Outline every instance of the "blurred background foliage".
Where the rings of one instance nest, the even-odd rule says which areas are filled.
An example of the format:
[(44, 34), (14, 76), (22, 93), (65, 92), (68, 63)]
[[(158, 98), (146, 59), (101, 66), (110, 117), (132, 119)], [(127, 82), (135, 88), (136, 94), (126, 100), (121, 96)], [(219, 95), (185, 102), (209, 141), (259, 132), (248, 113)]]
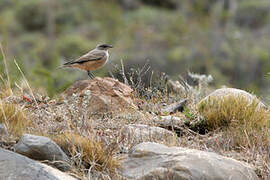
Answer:
[[(115, 47), (111, 52), (111, 60), (113, 64), (119, 64), (120, 60), (123, 60), (127, 70), (131, 67), (143, 65), (148, 58), (154, 72), (161, 71), (167, 73), (172, 79), (176, 79), (179, 74), (184, 76), (189, 71), (204, 74), (212, 74), (215, 80), (214, 86), (226, 85), (244, 89), (258, 93), (267, 98), (270, 90), (270, 78), (267, 74), (270, 70), (270, 12), (270, 0), (264, 0), (141, 0), (82, 0), (78, 1), (70, 0), (0, 0), (0, 40), (4, 48), (7, 58), (12, 82), (20, 82), (21, 76), (12, 60), (16, 59), (33, 87), (45, 90), (50, 96), (54, 96), (76, 80), (88, 78), (86, 73), (71, 69), (57, 70), (58, 66), (66, 61), (76, 58), (94, 47), (99, 43), (105, 42), (111, 44)], [(109, 64), (104, 68), (95, 72), (95, 76), (105, 76), (113, 66)], [(1, 54), (0, 59), (0, 73), (4, 76), (3, 58)]]

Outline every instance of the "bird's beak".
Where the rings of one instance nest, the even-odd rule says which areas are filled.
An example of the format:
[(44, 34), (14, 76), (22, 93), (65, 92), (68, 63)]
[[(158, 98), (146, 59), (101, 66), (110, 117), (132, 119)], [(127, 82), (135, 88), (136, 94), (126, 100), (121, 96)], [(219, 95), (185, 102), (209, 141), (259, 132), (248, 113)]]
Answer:
[(109, 48), (113, 48), (113, 46), (112, 45), (108, 45)]

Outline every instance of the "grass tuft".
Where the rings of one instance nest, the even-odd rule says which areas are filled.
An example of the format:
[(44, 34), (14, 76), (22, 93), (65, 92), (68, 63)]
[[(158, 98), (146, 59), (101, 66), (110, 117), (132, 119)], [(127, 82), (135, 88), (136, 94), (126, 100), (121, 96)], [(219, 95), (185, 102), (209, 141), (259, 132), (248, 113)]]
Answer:
[(240, 96), (236, 97), (236, 96), (231, 95), (223, 98), (218, 97), (214, 97), (200, 103), (199, 108), (199, 112), (205, 117), (207, 125), (209, 129), (216, 129), (222, 127), (238, 127), (243, 126), (247, 128), (254, 128), (258, 129), (259, 128), (268, 127), (270, 122), (270, 111), (259, 106), (259, 101), (256, 99), (250, 100)]
[(120, 163), (118, 159), (114, 158), (111, 150), (110, 149), (105, 147), (102, 143), (98, 141), (93, 138), (89, 138), (81, 136), (77, 134), (71, 133), (65, 133), (53, 139), (60, 147), (72, 157), (73, 161), (75, 164), (74, 165), (80, 169), (90, 170), (91, 172), (91, 169), (99, 171), (103, 171), (107, 172), (111, 174), (114, 174), (116, 169), (120, 167)]
[(249, 100), (243, 97), (227, 96), (222, 98), (217, 97), (201, 103), (199, 107), (200, 113), (204, 116), (205, 120), (204, 122), (209, 130), (212, 130), (220, 128), (225, 131), (227, 135), (224, 139), (228, 139), (228, 142), (230, 142), (232, 149), (238, 150), (242, 148), (257, 148), (264, 147), (269, 148), (270, 140), (270, 135), (269, 131), (270, 123), (270, 110), (262, 107), (260, 107), (260, 103), (257, 99)]
[(0, 123), (3, 123), (7, 128), (9, 133), (17, 137), (22, 135), (22, 134), (26, 129), (30, 123), (30, 121), (26, 118), (24, 110), (22, 109), (18, 106), (14, 104), (2, 102), (1, 100), (0, 107)]

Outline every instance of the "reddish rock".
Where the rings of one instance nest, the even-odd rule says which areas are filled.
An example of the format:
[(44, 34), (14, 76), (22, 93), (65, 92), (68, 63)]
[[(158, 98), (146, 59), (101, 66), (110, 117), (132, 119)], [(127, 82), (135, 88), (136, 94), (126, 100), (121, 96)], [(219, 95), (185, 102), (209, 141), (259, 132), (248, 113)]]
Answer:
[(103, 112), (120, 110), (129, 108), (133, 108), (138, 109), (133, 103), (132, 96), (132, 89), (128, 86), (122, 83), (115, 79), (107, 77), (103, 78), (98, 77), (91, 80), (82, 80), (76, 82), (63, 93), (65, 98), (66, 99), (70, 100), (70, 98), (74, 97), (74, 94), (78, 96), (79, 104), (85, 103), (85, 98), (87, 101), (87, 107), (88, 111), (93, 112)]

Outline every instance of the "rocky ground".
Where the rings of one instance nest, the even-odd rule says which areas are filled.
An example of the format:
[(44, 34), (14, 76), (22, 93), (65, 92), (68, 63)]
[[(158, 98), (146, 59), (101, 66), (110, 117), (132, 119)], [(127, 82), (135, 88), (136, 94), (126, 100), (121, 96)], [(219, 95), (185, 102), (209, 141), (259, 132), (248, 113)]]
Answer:
[(0, 116), (1, 124), (0, 175), (1, 179), (161, 179), (257, 179), (269, 179), (270, 170), (269, 165), (269, 127), (270, 117), (269, 108), (253, 95), (242, 90), (230, 88), (223, 88), (211, 92), (207, 86), (208, 81), (211, 81), (211, 76), (192, 76), (199, 81), (196, 86), (192, 86), (183, 81), (167, 81), (158, 83), (147, 89), (132, 84), (129, 86), (111, 78), (98, 78), (76, 82), (55, 99), (50, 99), (31, 90), (13, 91), (1, 89), (1, 111)]

